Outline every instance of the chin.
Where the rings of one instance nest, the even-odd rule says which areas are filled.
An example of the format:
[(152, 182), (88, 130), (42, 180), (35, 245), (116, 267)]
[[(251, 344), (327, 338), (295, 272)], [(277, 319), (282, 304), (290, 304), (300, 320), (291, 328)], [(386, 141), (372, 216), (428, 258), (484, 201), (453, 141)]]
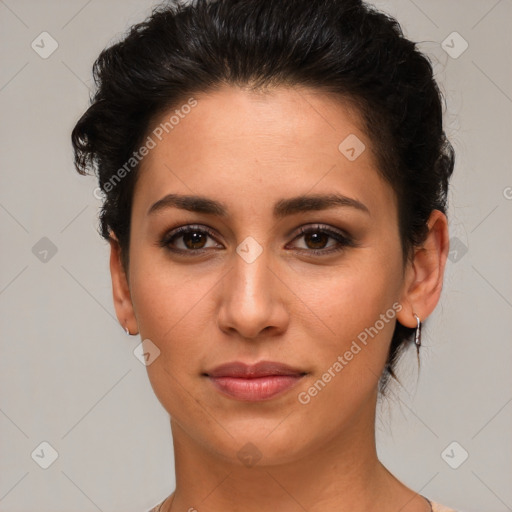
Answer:
[[(203, 443), (208, 444), (215, 453), (231, 463), (248, 467), (259, 466), (272, 466), (290, 463), (307, 455), (309, 451), (313, 449), (315, 444), (303, 427), (300, 432), (295, 422), (286, 423), (286, 414), (282, 414), (279, 418), (254, 418), (234, 423), (226, 422), (221, 423), (232, 436), (224, 435), (221, 440), (217, 437), (210, 437), (203, 439)], [(322, 433), (317, 436), (321, 439)]]

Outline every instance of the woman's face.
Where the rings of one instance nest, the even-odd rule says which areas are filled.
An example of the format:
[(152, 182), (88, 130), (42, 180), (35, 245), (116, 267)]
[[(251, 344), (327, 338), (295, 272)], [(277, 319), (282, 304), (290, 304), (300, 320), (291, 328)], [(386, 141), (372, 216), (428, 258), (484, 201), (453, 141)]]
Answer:
[[(129, 276), (131, 303), (120, 316), (133, 309), (132, 332), (138, 327), (142, 340), (149, 339), (161, 353), (146, 367), (152, 387), (178, 429), (206, 451), (236, 461), (240, 450), (256, 450), (268, 464), (282, 462), (317, 451), (328, 441), (343, 443), (373, 423), (378, 380), (382, 373), (405, 286), (395, 192), (378, 174), (372, 147), (355, 112), (323, 94), (311, 90), (278, 88), (262, 95), (228, 87), (199, 96), (162, 116), (150, 133), (152, 147), (143, 160), (133, 199)], [(263, 360), (287, 364), (305, 376), (269, 378), (261, 385), (238, 379), (214, 379), (207, 374), (220, 365), (236, 361), (250, 365)], [(188, 210), (171, 201), (158, 203), (168, 195), (201, 197), (220, 204), (224, 211), (206, 210), (191, 200)], [(336, 202), (297, 200), (293, 198), (332, 195), (348, 199)], [(174, 229), (185, 226), (195, 226), (191, 233), (173, 235)], [(226, 384), (233, 394), (220, 390), (219, 385)], [(311, 231), (301, 235), (301, 227)]]

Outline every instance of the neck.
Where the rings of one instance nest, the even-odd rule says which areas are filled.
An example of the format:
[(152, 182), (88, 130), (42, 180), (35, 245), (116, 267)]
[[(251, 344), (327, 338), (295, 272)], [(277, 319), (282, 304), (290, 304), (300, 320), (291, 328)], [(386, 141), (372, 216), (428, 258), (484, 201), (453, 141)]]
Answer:
[(300, 456), (286, 462), (264, 459), (251, 467), (245, 467), (239, 460), (220, 456), (207, 449), (190, 436), (179, 424), (171, 419), (174, 448), (176, 475), (176, 491), (162, 512), (195, 511), (221, 512), (275, 510), (282, 512), (294, 512), (306, 510), (310, 512), (363, 512), (391, 510), (398, 505), (402, 512), (426, 512), (428, 503), (398, 481), (379, 461), (376, 452), (374, 423), (375, 419), (375, 406), (331, 438), (320, 440)]

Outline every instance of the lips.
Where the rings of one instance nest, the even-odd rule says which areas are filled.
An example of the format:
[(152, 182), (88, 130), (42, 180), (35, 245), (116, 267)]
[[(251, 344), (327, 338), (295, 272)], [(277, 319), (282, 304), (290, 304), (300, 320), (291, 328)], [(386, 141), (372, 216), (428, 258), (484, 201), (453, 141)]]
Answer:
[(212, 370), (207, 372), (207, 375), (211, 377), (223, 377), (244, 378), (248, 379), (269, 376), (297, 376), (304, 375), (306, 372), (292, 367), (282, 363), (267, 361), (261, 361), (253, 365), (248, 365), (242, 362), (232, 362), (221, 365)]
[(245, 401), (259, 401), (271, 399), (288, 391), (298, 383), (307, 373), (282, 363), (267, 361), (261, 361), (251, 366), (241, 362), (232, 362), (221, 365), (206, 373), (216, 390), (233, 399)]

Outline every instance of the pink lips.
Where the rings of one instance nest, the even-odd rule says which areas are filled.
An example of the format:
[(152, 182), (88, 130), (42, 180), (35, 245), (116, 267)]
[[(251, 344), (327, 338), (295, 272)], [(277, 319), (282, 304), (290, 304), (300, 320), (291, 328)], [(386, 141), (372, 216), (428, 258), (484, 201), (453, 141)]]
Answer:
[(216, 388), (222, 393), (234, 399), (246, 401), (256, 401), (267, 400), (292, 388), (307, 373), (284, 364), (268, 361), (262, 361), (250, 366), (241, 362), (233, 362), (221, 365), (206, 373)]

